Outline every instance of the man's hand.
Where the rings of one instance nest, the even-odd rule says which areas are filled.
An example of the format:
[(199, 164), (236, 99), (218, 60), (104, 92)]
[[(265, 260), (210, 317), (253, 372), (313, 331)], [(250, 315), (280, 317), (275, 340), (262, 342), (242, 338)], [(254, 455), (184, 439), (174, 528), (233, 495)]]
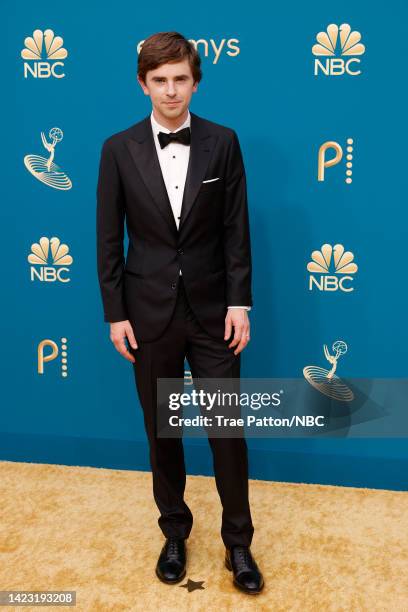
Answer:
[(225, 320), (225, 329), (224, 340), (228, 340), (231, 337), (232, 327), (234, 327), (234, 336), (228, 348), (238, 345), (234, 353), (236, 355), (244, 349), (250, 340), (250, 325), (247, 310), (239, 308), (232, 308), (228, 310)]
[(135, 359), (128, 349), (125, 343), (126, 337), (129, 343), (132, 348), (136, 349), (138, 348), (133, 331), (132, 327), (128, 319), (124, 321), (110, 323), (110, 338), (118, 352), (125, 358), (133, 363), (135, 362)]

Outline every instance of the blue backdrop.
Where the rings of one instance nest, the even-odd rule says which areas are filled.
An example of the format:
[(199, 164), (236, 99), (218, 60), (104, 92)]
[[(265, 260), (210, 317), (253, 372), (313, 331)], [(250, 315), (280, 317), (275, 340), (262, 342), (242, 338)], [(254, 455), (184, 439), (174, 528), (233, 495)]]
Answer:
[[(298, 377), (307, 364), (325, 365), (322, 346), (342, 338), (349, 348), (339, 363), (342, 376), (407, 378), (407, 290), (402, 271), (407, 239), (406, 175), (406, 105), (404, 53), (406, 6), (393, 0), (378, 8), (367, 2), (252, 4), (241, 8), (232, 2), (207, 2), (204, 8), (182, 1), (176, 5), (158, 0), (154, 6), (131, 2), (74, 2), (45, 6), (24, 1), (9, 7), (3, 75), (6, 86), (2, 99), (3, 241), (3, 404), (0, 433), (2, 459), (142, 469), (149, 469), (142, 415), (136, 395), (131, 364), (118, 355), (109, 341), (109, 326), (104, 322), (96, 271), (95, 240), (96, 182), (101, 145), (104, 139), (149, 115), (152, 106), (136, 81), (137, 45), (155, 31), (176, 30), (198, 43), (204, 76), (190, 107), (194, 113), (237, 130), (246, 165), (254, 268), (251, 343), (243, 354), (243, 377)], [(249, 440), (251, 476), (257, 478), (405, 489), (408, 460), (407, 439)], [(350, 275), (353, 291), (309, 289), (311, 254), (326, 244), (340, 244), (353, 254), (358, 270)], [(55, 162), (72, 183), (72, 189), (56, 189), (38, 180), (32, 156), (49, 156), (40, 138), (54, 127), (62, 129), (63, 139), (55, 143)], [(333, 56), (314, 56), (312, 48), (331, 23), (362, 33), (354, 54), (337, 45)], [(51, 275), (63, 268), (49, 258), (45, 266), (27, 261), (33, 245), (43, 237), (58, 237), (73, 259), (59, 280)], [(211, 458), (206, 440), (185, 442), (188, 473), (211, 473)], [(326, 142), (338, 143), (326, 152), (329, 159), (340, 146), (344, 158), (325, 170), (325, 181), (318, 181), (318, 150)], [(53, 42), (47, 34), (39, 57), (21, 54), (36, 30), (54, 32)], [(38, 347), (46, 339), (45, 355), (56, 350), (59, 357), (44, 364), (44, 374), (38, 372)], [(48, 283), (38, 277), (48, 267)], [(352, 139), (352, 151), (347, 152), (347, 139)]]

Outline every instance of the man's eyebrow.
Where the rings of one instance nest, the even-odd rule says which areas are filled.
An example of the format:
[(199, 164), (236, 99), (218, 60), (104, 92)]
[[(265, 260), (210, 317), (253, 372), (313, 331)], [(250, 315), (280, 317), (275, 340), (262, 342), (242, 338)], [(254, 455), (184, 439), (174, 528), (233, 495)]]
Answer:
[[(184, 78), (188, 78), (190, 76), (186, 74), (180, 74), (182, 75), (177, 75), (173, 78), (180, 78), (180, 77)], [(168, 77), (157, 75), (151, 78), (154, 79), (165, 79)]]

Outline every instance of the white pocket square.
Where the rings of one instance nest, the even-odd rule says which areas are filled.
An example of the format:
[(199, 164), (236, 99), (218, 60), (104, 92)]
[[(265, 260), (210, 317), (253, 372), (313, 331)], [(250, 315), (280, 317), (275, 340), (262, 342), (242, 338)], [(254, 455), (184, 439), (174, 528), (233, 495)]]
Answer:
[(218, 180), (219, 180), (220, 177), (215, 177), (217, 178), (209, 179), (202, 181), (203, 183), (207, 183), (212, 182)]

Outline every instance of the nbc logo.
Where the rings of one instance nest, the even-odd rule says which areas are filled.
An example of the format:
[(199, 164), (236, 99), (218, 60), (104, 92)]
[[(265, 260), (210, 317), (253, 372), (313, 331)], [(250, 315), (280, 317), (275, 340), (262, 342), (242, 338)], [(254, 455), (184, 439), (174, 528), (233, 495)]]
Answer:
[[(317, 44), (313, 45), (312, 50), (313, 55), (327, 58), (325, 60), (315, 59), (314, 66), (314, 75), (317, 76), (320, 72), (327, 76), (337, 76), (346, 73), (353, 76), (361, 74), (361, 70), (359, 69), (360, 59), (356, 57), (365, 53), (365, 46), (360, 42), (361, 38), (361, 34), (357, 31), (352, 31), (349, 24), (342, 24), (340, 27), (335, 24), (330, 24), (327, 28), (327, 32), (319, 32), (316, 37)], [(339, 55), (342, 57), (334, 57)]]
[[(44, 364), (46, 363), (55, 361), (60, 354), (61, 360), (61, 375), (64, 379), (68, 376), (67, 353), (67, 338), (63, 337), (61, 339), (61, 345), (59, 349), (57, 342), (50, 339), (45, 339), (39, 342), (37, 349), (37, 373), (43, 375), (44, 373)], [(47, 352), (49, 348), (51, 352)]]
[[(351, 275), (356, 273), (358, 269), (357, 264), (353, 262), (354, 258), (353, 253), (346, 251), (341, 243), (333, 246), (329, 244), (324, 244), (319, 251), (313, 251), (311, 255), (312, 260), (307, 264), (307, 270), (311, 273), (309, 279), (309, 289), (311, 292), (315, 286), (320, 291), (335, 291), (340, 290), (344, 292), (351, 292), (355, 290), (352, 285), (353, 279)], [(334, 275), (330, 273), (333, 271)]]
[[(343, 158), (343, 149), (339, 143), (334, 141), (326, 141), (320, 147), (318, 153), (318, 181), (325, 182), (325, 170), (330, 167), (338, 165)], [(346, 176), (345, 181), (348, 185), (352, 183), (353, 152), (354, 149), (353, 144), (354, 142), (352, 138), (347, 138), (346, 142), (347, 144), (346, 151), (347, 151), (345, 164), (346, 168), (345, 173)], [(327, 156), (328, 151), (334, 152), (334, 156), (328, 159)]]
[(38, 243), (31, 244), (31, 252), (28, 256), (27, 259), (30, 264), (30, 277), (32, 282), (36, 280), (43, 282), (52, 282), (59, 281), (65, 283), (69, 282), (70, 278), (67, 275), (70, 271), (68, 266), (72, 265), (73, 259), (69, 253), (69, 248), (66, 244), (62, 244), (59, 238), (53, 237), (50, 239), (46, 237), (41, 237)]
[(65, 77), (65, 73), (63, 72), (64, 64), (61, 60), (66, 59), (68, 52), (63, 46), (63, 39), (59, 36), (55, 36), (51, 29), (43, 30), (35, 30), (32, 36), (27, 37), (24, 42), (24, 48), (21, 52), (21, 56), (23, 60), (29, 60), (24, 62), (24, 79), (30, 75), (34, 78), (48, 78), (52, 76), (59, 79)]

